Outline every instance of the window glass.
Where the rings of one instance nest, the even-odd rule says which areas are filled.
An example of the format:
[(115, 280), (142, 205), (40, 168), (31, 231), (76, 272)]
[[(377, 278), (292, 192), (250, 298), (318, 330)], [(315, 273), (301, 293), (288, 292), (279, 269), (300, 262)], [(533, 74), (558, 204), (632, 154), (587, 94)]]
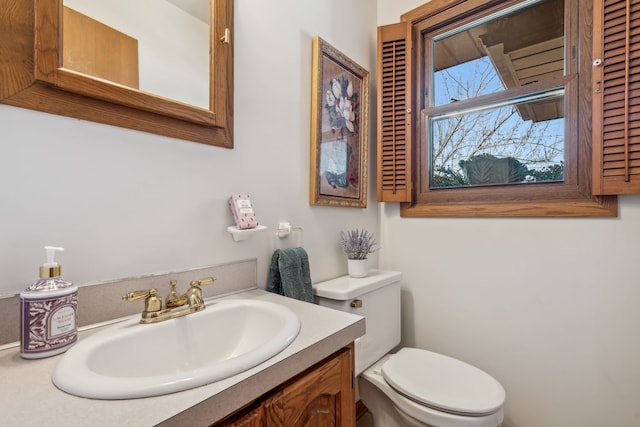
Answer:
[(443, 70), (439, 70), (434, 73), (434, 97), (433, 104), (439, 106), (504, 90), (505, 88), (489, 58), (485, 56), (465, 63), (454, 65)]
[(429, 121), (426, 131), (429, 150), (429, 188), (555, 182), (564, 180), (565, 123), (564, 88), (558, 86), (557, 79), (565, 75), (564, 19), (564, 2), (560, 0), (525, 1), (451, 30), (425, 34), (425, 39), (431, 46), (432, 60), (428, 61), (432, 85), (427, 102), (426, 111)]
[(434, 78), (433, 105), (440, 105), (553, 78), (564, 75), (564, 4), (562, 0), (545, 0), (543, 1), (526, 1), (520, 4), (435, 37), (433, 43), (433, 66)]
[[(457, 111), (429, 118), (429, 130), (431, 134), (431, 163), (430, 188), (523, 183), (537, 183), (564, 180), (564, 123), (563, 114), (564, 94), (562, 89), (533, 95), (501, 104), (493, 104), (467, 110)], [(543, 119), (532, 119), (537, 116)]]

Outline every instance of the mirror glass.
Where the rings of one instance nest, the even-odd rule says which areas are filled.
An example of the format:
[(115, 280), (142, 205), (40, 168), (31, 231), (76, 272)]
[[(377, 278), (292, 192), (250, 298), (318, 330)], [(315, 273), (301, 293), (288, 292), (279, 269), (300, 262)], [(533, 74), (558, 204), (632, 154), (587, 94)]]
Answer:
[(64, 0), (62, 49), (63, 53), (63, 68), (162, 97), (205, 109), (211, 109), (210, 96), (210, 0), (107, 0)]

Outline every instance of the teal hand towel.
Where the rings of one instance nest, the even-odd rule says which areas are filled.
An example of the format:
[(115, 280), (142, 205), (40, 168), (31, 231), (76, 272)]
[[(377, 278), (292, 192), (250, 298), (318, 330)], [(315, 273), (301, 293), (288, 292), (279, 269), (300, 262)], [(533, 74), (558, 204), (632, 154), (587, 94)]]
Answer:
[(267, 285), (267, 291), (308, 302), (313, 302), (313, 297), (308, 256), (305, 250), (301, 247), (276, 250), (273, 254), (268, 274)]

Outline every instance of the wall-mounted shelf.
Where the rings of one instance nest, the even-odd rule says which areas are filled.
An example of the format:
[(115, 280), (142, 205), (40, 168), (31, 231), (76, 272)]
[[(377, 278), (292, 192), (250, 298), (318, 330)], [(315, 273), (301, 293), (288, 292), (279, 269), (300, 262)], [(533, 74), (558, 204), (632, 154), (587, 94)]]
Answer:
[(258, 225), (257, 227), (249, 229), (239, 229), (235, 226), (231, 226), (227, 227), (227, 231), (232, 235), (234, 241), (243, 241), (248, 239), (259, 232), (267, 229), (268, 227), (262, 225)]

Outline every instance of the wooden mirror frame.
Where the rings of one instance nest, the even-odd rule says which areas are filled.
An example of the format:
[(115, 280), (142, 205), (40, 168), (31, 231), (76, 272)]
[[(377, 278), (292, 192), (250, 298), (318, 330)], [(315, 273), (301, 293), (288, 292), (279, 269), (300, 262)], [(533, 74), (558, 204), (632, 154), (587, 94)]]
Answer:
[(233, 0), (211, 0), (210, 110), (208, 110), (105, 81), (61, 67), (62, 58), (61, 43), (62, 0), (0, 0), (0, 103), (86, 120), (222, 147), (233, 148)]

